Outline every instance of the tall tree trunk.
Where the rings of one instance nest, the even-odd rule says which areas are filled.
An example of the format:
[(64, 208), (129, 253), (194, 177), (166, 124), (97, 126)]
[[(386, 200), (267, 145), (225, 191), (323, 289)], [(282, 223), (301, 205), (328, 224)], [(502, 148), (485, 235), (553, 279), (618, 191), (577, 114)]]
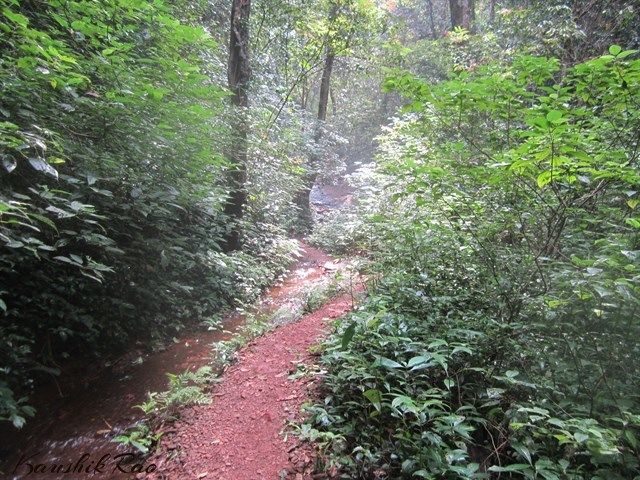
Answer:
[(238, 250), (241, 246), (241, 222), (247, 197), (246, 190), (246, 169), (248, 142), (248, 127), (247, 109), (249, 105), (248, 88), (251, 75), (249, 52), (249, 23), (251, 4), (251, 0), (232, 0), (230, 23), (230, 34), (228, 68), (228, 87), (233, 92), (232, 103), (238, 107), (233, 125), (234, 129), (232, 147), (229, 157), (232, 164), (229, 171), (229, 181), (230, 193), (223, 210), (231, 218), (232, 226), (226, 240), (228, 250)]
[(475, 9), (474, 0), (449, 0), (452, 28), (461, 27), (470, 30), (475, 19)]
[(489, 23), (492, 24), (494, 23), (495, 19), (496, 0), (489, 0)]
[[(320, 87), (320, 92), (318, 110), (317, 119), (322, 122), (326, 121), (328, 102), (330, 94), (330, 82), (335, 58), (335, 54), (329, 45), (327, 48), (324, 67)], [(317, 129), (316, 136), (321, 136), (321, 129)]]
[(433, 5), (432, 0), (427, 0), (427, 6), (430, 24), (430, 28), (432, 37), (432, 39), (436, 39), (438, 35), (437, 34), (435, 25), (434, 16)]

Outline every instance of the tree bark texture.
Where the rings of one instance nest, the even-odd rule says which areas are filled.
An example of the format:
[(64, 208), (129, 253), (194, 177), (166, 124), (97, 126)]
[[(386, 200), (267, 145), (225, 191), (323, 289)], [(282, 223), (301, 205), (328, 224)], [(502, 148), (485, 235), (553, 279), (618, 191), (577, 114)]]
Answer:
[(233, 94), (232, 103), (237, 107), (233, 124), (233, 138), (230, 156), (231, 166), (229, 170), (229, 180), (230, 193), (224, 207), (224, 212), (230, 217), (232, 224), (226, 240), (228, 250), (237, 250), (241, 248), (241, 239), (240, 222), (242, 218), (247, 197), (246, 190), (247, 171), (246, 170), (248, 143), (248, 120), (246, 111), (249, 106), (249, 99), (248, 90), (251, 74), (249, 51), (249, 22), (251, 6), (251, 0), (232, 0), (230, 23), (230, 33), (228, 67), (228, 86)]
[(427, 7), (428, 11), (430, 28), (432, 39), (436, 39), (438, 35), (437, 35), (434, 17), (434, 13), (432, 0), (427, 0)]
[(475, 9), (474, 0), (449, 0), (452, 28), (461, 27), (470, 30), (472, 26), (472, 23), (475, 19)]
[(317, 119), (322, 122), (326, 121), (328, 103), (330, 92), (330, 83), (335, 57), (332, 48), (328, 46), (321, 80), (319, 101)]

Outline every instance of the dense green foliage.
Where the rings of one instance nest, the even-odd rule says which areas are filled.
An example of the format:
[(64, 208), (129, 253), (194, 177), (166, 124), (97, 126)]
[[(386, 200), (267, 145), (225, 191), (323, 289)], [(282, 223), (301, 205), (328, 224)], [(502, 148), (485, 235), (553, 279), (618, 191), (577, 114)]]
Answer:
[(373, 276), (369, 299), (357, 312), (340, 322), (321, 360), (328, 371), (324, 403), (311, 407), (312, 417), (304, 432), (323, 443), (328, 461), (340, 466), (345, 478), (460, 478), (625, 479), (639, 476), (640, 419), (639, 373), (640, 225), (636, 208), (639, 204), (640, 61), (636, 52), (612, 45), (605, 54), (570, 67), (555, 58), (518, 54), (477, 65), (464, 52), (473, 40), (460, 31), (445, 42), (460, 44), (452, 53), (454, 68), (443, 82), (430, 83), (408, 73), (393, 73), (385, 86), (400, 92), (411, 102), (381, 137), (376, 165), (353, 175), (363, 199), (355, 211), (338, 214), (339, 223), (325, 222), (313, 236), (326, 246), (372, 252), (369, 274)]
[[(27, 398), (43, 377), (57, 374), (70, 363), (121, 352), (135, 338), (152, 346), (192, 324), (217, 325), (221, 310), (253, 299), (285, 269), (296, 246), (285, 234), (301, 230), (302, 204), (314, 181), (331, 183), (347, 171), (358, 195), (354, 206), (325, 215), (312, 233), (312, 241), (337, 253), (362, 253), (369, 282), (368, 297), (355, 313), (340, 321), (324, 346), (324, 402), (311, 407), (312, 417), (300, 430), (322, 445), (325, 463), (338, 466), (342, 478), (425, 478), (640, 479), (640, 364), (638, 308), (640, 301), (640, 71), (638, 8), (630, 1), (515, 0), (466, 2), (468, 28), (451, 28), (450, 2), (430, 0), (335, 0), (253, 1), (248, 42), (253, 76), (247, 88), (248, 106), (230, 104), (226, 82), (229, 1), (154, 0), (0, 0), (0, 418), (20, 427), (33, 412)], [(171, 377), (171, 389), (140, 406), (160, 423), (181, 404), (204, 402), (208, 371)], [(241, 215), (227, 218), (230, 158), (238, 159), (247, 174)], [(144, 452), (156, 439), (152, 427), (143, 424), (117, 439)], [(218, 361), (226, 361), (239, 339), (218, 346)], [(311, 291), (302, 310), (316, 308), (326, 296)], [(229, 232), (241, 232), (242, 249), (230, 251)], [(244, 328), (253, 335), (264, 331), (260, 322)]]
[[(98, 359), (126, 348), (133, 339), (144, 339), (151, 348), (191, 324), (216, 325), (221, 309), (250, 300), (284, 271), (296, 246), (285, 234), (299, 228), (294, 197), (310, 174), (336, 172), (342, 167), (335, 150), (345, 142), (329, 124), (316, 124), (317, 86), (327, 46), (331, 43), (340, 59), (362, 49), (381, 26), (381, 12), (371, 1), (255, 2), (249, 24), (252, 79), (248, 89), (251, 108), (241, 112), (228, 101), (227, 72), (230, 3), (226, 1), (170, 1), (110, 0), (105, 2), (4, 0), (0, 4), (0, 243), (0, 418), (20, 427), (33, 411), (26, 399), (41, 379), (58, 374), (67, 364), (90, 357)], [(233, 148), (237, 148), (237, 117), (247, 118), (246, 200), (241, 224), (223, 214), (231, 186), (229, 178)], [(242, 250), (229, 251), (230, 232), (242, 231)], [(335, 3), (340, 13), (332, 18), (327, 14)], [(369, 109), (358, 109), (364, 117)]]
[(220, 181), (226, 163), (223, 153), (229, 134), (225, 126), (225, 90), (214, 79), (222, 73), (212, 53), (217, 43), (196, 22), (200, 7), (194, 2), (172, 4), (127, 0), (104, 2), (51, 2), (1, 2), (0, 122), (0, 236), (3, 245), (0, 255), (0, 416), (20, 426), (31, 409), (11, 391), (26, 392), (38, 372), (57, 374), (60, 362), (70, 355), (100, 354), (126, 345), (131, 337), (147, 336), (150, 343), (169, 330), (175, 334), (187, 321), (203, 320), (235, 301), (253, 298), (286, 266), (292, 245), (283, 242), (277, 216), (256, 220), (247, 233), (245, 251), (224, 254), (222, 241), (229, 226), (221, 212), (226, 188)]

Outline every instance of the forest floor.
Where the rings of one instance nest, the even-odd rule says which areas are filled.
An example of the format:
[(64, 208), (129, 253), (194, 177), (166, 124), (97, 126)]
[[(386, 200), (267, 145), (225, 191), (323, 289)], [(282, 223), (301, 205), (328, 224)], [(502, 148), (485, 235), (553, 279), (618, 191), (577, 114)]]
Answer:
[[(313, 397), (318, 375), (304, 375), (314, 364), (312, 347), (320, 342), (333, 319), (341, 317), (353, 308), (353, 289), (329, 300), (317, 310), (283, 325), (249, 343), (238, 352), (234, 365), (225, 371), (211, 393), (213, 400), (210, 405), (189, 407), (183, 410), (171, 433), (164, 436), (157, 452), (151, 460), (158, 467), (154, 479), (266, 480), (289, 479), (301, 480), (321, 477), (314, 476), (314, 452), (310, 446), (299, 441), (289, 428), (292, 422), (300, 421), (302, 404)], [(303, 243), (302, 264), (320, 270), (322, 276), (332, 276), (337, 267), (326, 254)], [(342, 206), (350, 192), (324, 187), (316, 193), (314, 205), (319, 214)], [(297, 289), (301, 287), (287, 279), (283, 289)], [(282, 289), (269, 294), (282, 295)]]
[[(182, 408), (178, 422), (163, 428), (165, 433), (155, 454), (144, 461), (144, 465), (157, 464), (155, 479), (250, 479), (309, 478), (313, 455), (309, 448), (298, 444), (287, 425), (300, 417), (300, 406), (310, 398), (316, 376), (301, 375), (313, 361), (309, 348), (319, 342), (332, 320), (343, 315), (353, 307), (353, 292), (359, 288), (350, 284), (329, 301), (325, 297), (337, 287), (336, 274), (341, 271), (344, 283), (346, 265), (301, 241), (301, 256), (281, 283), (268, 290), (248, 316), (267, 318), (269, 331), (237, 351), (235, 362), (218, 379), (210, 394), (213, 400), (210, 405)], [(49, 479), (68, 478), (67, 474), (39, 474), (29, 471), (28, 464), (73, 464), (86, 452), (89, 456), (84, 463), (94, 462), (104, 454), (115, 455), (131, 451), (130, 447), (113, 443), (113, 438), (141, 420), (141, 414), (131, 407), (143, 402), (148, 392), (162, 390), (166, 384), (166, 372), (193, 371), (212, 362), (212, 343), (229, 341), (241, 334), (248, 315), (234, 314), (224, 322), (224, 331), (189, 333), (164, 350), (146, 354), (136, 348), (107, 368), (87, 365), (85, 374), (69, 375), (43, 396), (38, 409), (40, 415), (6, 445), (0, 447), (0, 478), (44, 478)], [(321, 190), (314, 206), (319, 215), (344, 204), (343, 193)], [(91, 475), (97, 478), (128, 479), (133, 475), (112, 471)], [(305, 315), (312, 303), (317, 310)], [(139, 478), (152, 478), (151, 474)]]
[(343, 315), (353, 307), (353, 297), (348, 293), (332, 299), (319, 309), (291, 323), (283, 325), (250, 343), (238, 353), (237, 362), (222, 375), (220, 382), (212, 391), (213, 402), (209, 405), (187, 408), (181, 412), (180, 419), (174, 426), (174, 431), (163, 438), (159, 452), (151, 461), (158, 466), (155, 479), (201, 479), (230, 480), (297, 479), (312, 478), (313, 454), (288, 431), (288, 424), (299, 419), (302, 404), (310, 398), (317, 377), (304, 375), (297, 378), (296, 372), (303, 372), (314, 363), (309, 349), (320, 341), (330, 321)]
[[(155, 473), (134, 475), (111, 470), (111, 463), (104, 472), (92, 473), (94, 478), (129, 479), (133, 478), (242, 480), (251, 479), (310, 478), (313, 455), (308, 447), (299, 444), (288, 428), (290, 422), (300, 419), (301, 404), (310, 398), (316, 375), (304, 375), (314, 359), (309, 348), (319, 342), (332, 320), (343, 315), (353, 307), (354, 294), (360, 287), (344, 281), (347, 263), (337, 262), (320, 250), (300, 241), (301, 257), (281, 283), (270, 289), (248, 314), (232, 316), (224, 325), (232, 330), (199, 337), (193, 334), (159, 353), (149, 355), (142, 364), (125, 371), (123, 376), (111, 377), (116, 372), (104, 372), (109, 380), (100, 379), (82, 395), (75, 391), (61, 401), (62, 407), (46, 412), (38, 425), (47, 427), (15, 439), (19, 447), (4, 471), (11, 479), (31, 478), (56, 479), (69, 478), (67, 474), (39, 474), (30, 471), (29, 465), (73, 464), (86, 452), (89, 456), (84, 463), (92, 468), (103, 455), (124, 454), (132, 449), (113, 443), (113, 436), (141, 420), (131, 405), (142, 402), (149, 388), (158, 388), (166, 371), (195, 370), (216, 360), (210, 341), (225, 342), (244, 338), (243, 325), (250, 326), (250, 318), (263, 318), (267, 332), (238, 350), (231, 366), (219, 376), (210, 392), (211, 404), (181, 408), (178, 421), (161, 427), (164, 434), (154, 455), (144, 460), (143, 466), (156, 465)], [(303, 313), (319, 306), (313, 313)], [(335, 281), (342, 274), (342, 283)]]

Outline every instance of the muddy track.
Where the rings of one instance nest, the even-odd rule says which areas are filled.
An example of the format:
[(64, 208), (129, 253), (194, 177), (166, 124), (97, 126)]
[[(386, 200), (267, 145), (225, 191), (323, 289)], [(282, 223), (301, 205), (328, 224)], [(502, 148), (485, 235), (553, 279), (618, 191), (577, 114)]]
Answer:
[[(296, 415), (305, 396), (303, 382), (289, 382), (287, 377), (295, 362), (308, 359), (308, 347), (317, 341), (328, 319), (343, 313), (351, 307), (351, 296), (334, 300), (320, 310), (293, 323), (288, 323), (295, 315), (283, 319), (283, 325), (247, 346), (240, 354), (240, 361), (223, 375), (221, 384), (214, 389), (212, 406), (187, 409), (174, 435), (165, 435), (162, 452), (171, 454), (177, 462), (166, 462), (166, 456), (157, 456), (160, 478), (193, 478), (234, 479), (251, 478), (262, 479), (279, 478), (279, 472), (287, 468), (287, 445), (280, 434), (286, 421)], [(224, 332), (203, 332), (184, 337), (164, 351), (148, 354), (134, 351), (131, 359), (84, 377), (79, 385), (71, 385), (61, 393), (41, 402), (38, 415), (27, 429), (11, 437), (3, 447), (10, 453), (4, 459), (0, 478), (44, 478), (49, 479), (86, 478), (87, 474), (39, 474), (30, 472), (26, 464), (75, 465), (80, 459), (92, 478), (129, 479), (132, 475), (113, 470), (113, 457), (132, 450), (112, 442), (114, 437), (141, 419), (141, 413), (131, 407), (145, 400), (147, 392), (166, 390), (166, 373), (197, 369), (211, 362), (212, 343), (227, 339), (244, 323), (244, 316), (235, 315), (227, 319)], [(267, 291), (256, 308), (258, 312), (300, 312), (301, 293), (334, 275), (332, 259), (321, 251), (301, 242), (302, 255), (283, 282)], [(110, 455), (110, 465), (101, 472), (91, 470), (105, 454)]]
[(309, 478), (310, 456), (296, 454), (297, 443), (287, 430), (288, 422), (299, 419), (301, 404), (308, 399), (314, 378), (304, 377), (293, 380), (288, 377), (302, 364), (310, 364), (312, 360), (309, 348), (319, 341), (328, 326), (329, 321), (343, 315), (352, 308), (352, 297), (346, 294), (332, 300), (316, 311), (293, 323), (282, 326), (251, 343), (240, 352), (237, 363), (224, 373), (220, 384), (212, 391), (213, 401), (211, 405), (194, 407), (184, 410), (174, 432), (164, 438), (160, 451), (153, 460), (159, 467), (155, 479), (274, 480), (288, 478)]

